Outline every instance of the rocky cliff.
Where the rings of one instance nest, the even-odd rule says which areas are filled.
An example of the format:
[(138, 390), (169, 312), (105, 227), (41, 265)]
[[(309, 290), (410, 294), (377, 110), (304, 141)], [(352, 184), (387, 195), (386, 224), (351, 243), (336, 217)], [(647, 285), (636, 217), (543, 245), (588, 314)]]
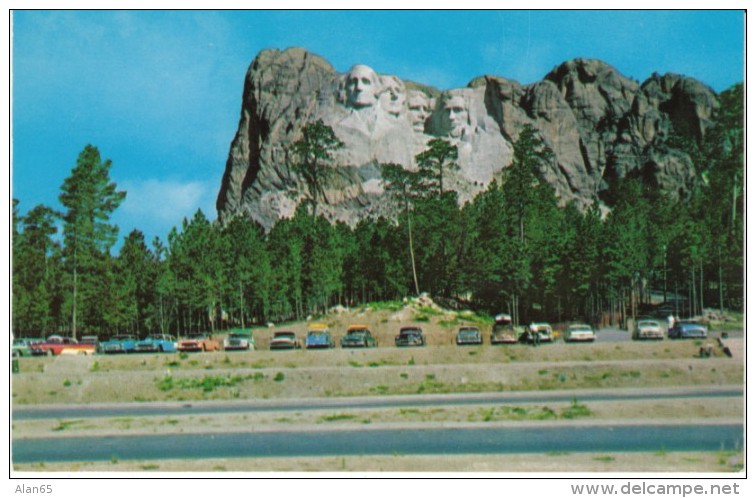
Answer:
[(513, 144), (526, 124), (534, 126), (554, 152), (554, 161), (541, 169), (542, 176), (553, 184), (562, 202), (576, 200), (585, 206), (597, 199), (611, 203), (610, 188), (624, 177), (639, 177), (649, 184), (684, 195), (693, 185), (696, 173), (688, 154), (670, 146), (672, 133), (684, 139), (701, 141), (718, 107), (717, 95), (707, 86), (690, 78), (673, 74), (653, 75), (642, 84), (621, 76), (612, 66), (598, 60), (578, 59), (562, 63), (537, 83), (526, 85), (493, 75), (475, 78), (464, 88), (441, 91), (389, 75), (378, 75), (368, 66), (356, 65), (345, 74), (338, 73), (327, 61), (302, 49), (265, 50), (256, 57), (246, 74), (239, 128), (232, 142), (217, 202), (218, 215), (221, 222), (243, 212), (269, 229), (279, 218), (292, 216), (307, 187), (291, 170), (288, 146), (300, 138), (303, 126), (320, 119), (332, 127), (345, 146), (340, 150), (330, 171), (318, 210), (329, 218), (353, 224), (367, 216), (392, 215), (392, 205), (384, 195), (379, 164), (393, 162), (413, 170), (415, 157), (433, 137), (443, 137), (458, 146), (460, 168), (450, 182), (463, 202), (472, 198), (511, 165)]

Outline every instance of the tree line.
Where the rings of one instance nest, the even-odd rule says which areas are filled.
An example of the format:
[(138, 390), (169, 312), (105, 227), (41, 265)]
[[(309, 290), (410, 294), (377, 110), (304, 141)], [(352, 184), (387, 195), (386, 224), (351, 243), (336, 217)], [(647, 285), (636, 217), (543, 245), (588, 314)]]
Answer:
[(13, 201), (12, 328), (16, 336), (62, 333), (68, 335), (160, 332), (176, 334), (297, 319), (323, 312), (332, 306), (400, 299), (423, 292), (492, 313), (509, 312), (517, 322), (583, 320), (594, 322), (607, 315), (620, 322), (642, 313), (652, 289), (678, 301), (680, 315), (697, 315), (707, 308), (742, 310), (744, 289), (743, 156), (743, 84), (721, 93), (721, 109), (701, 144), (676, 134), (667, 146), (684, 150), (694, 161), (698, 178), (694, 189), (684, 197), (663, 191), (640, 178), (626, 178), (611, 190), (612, 209), (604, 214), (599, 206), (560, 205), (552, 187), (540, 177), (540, 167), (553, 156), (534, 129), (526, 127), (514, 145), (513, 164), (472, 201), (460, 206), (455, 191), (445, 189), (445, 181), (456, 168), (457, 148), (443, 139), (433, 139), (417, 158), (416, 172), (391, 164), (382, 165), (384, 185), (396, 204), (397, 219), (363, 219), (354, 228), (339, 222), (330, 224), (318, 211), (326, 171), (341, 143), (323, 122), (307, 124), (301, 139), (292, 145), (292, 168), (306, 183), (305, 198), (292, 218), (279, 220), (268, 232), (246, 216), (238, 216), (222, 226), (209, 220), (200, 210), (167, 233), (166, 243), (157, 237), (149, 243), (139, 229), (127, 234), (117, 254), (111, 254), (119, 231), (108, 219), (126, 197), (109, 178), (110, 161), (102, 159), (96, 147), (86, 146), (60, 190), (61, 212), (40, 204), (21, 216), (18, 199)]

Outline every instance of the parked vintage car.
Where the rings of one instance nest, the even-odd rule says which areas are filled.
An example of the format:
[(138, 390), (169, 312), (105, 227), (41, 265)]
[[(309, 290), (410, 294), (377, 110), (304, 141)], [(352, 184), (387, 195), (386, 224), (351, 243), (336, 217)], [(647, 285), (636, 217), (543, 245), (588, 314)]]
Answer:
[(101, 342), (99, 347), (99, 351), (106, 354), (125, 353), (133, 353), (135, 350), (137, 339), (135, 336), (127, 334), (121, 334), (110, 337), (108, 340)]
[(520, 333), (520, 329), (514, 325), (510, 314), (497, 314), (494, 319), (494, 324), (492, 328), (490, 340), (492, 345), (499, 344), (511, 344), (517, 342)]
[(671, 339), (681, 339), (692, 338), (703, 339), (707, 338), (708, 330), (706, 326), (695, 320), (681, 320), (676, 322), (672, 328), (668, 332), (668, 337)]
[(270, 350), (297, 349), (301, 349), (301, 343), (297, 338), (295, 333), (291, 331), (275, 331), (270, 342)]
[(659, 321), (655, 320), (638, 320), (634, 328), (631, 336), (633, 340), (642, 340), (649, 339), (662, 340), (664, 337), (664, 331)]
[(335, 348), (335, 342), (326, 324), (317, 323), (309, 325), (305, 340), (305, 347), (308, 349), (312, 349)]
[(224, 351), (241, 350), (246, 350), (255, 349), (254, 337), (251, 331), (238, 329), (240, 330), (233, 330), (225, 337), (223, 344)]
[(179, 352), (203, 352), (220, 351), (220, 343), (207, 332), (192, 334), (179, 342), (177, 348)]
[(574, 324), (569, 326), (565, 332), (564, 337), (564, 342), (591, 342), (596, 340), (596, 335), (592, 327), (586, 324)]
[[(526, 329), (520, 338), (522, 342), (532, 343), (536, 341), (541, 342), (553, 342), (554, 338), (554, 333), (550, 324), (543, 322), (539, 323), (532, 323)], [(537, 339), (535, 338), (537, 333)]]
[(426, 342), (421, 328), (414, 326), (409, 326), (405, 327), (401, 327), (399, 333), (395, 338), (395, 345), (398, 347), (425, 346)]
[(38, 356), (43, 355), (76, 354), (95, 354), (95, 345), (80, 343), (77, 340), (70, 337), (65, 337), (57, 335), (52, 335), (43, 342), (33, 344), (30, 346), (32, 355)]
[(368, 327), (364, 325), (349, 325), (346, 335), (341, 338), (340, 342), (341, 348), (359, 347), (363, 347), (365, 348), (377, 346), (377, 342)]
[(464, 326), (460, 327), (456, 335), (455, 341), (457, 345), (479, 345), (483, 344), (483, 341), (480, 329), (474, 326)]
[(154, 353), (159, 352), (177, 352), (177, 342), (174, 336), (166, 334), (153, 334), (148, 336), (144, 339), (136, 342), (135, 351), (140, 353), (145, 352), (150, 352)]
[(27, 357), (32, 355), (32, 351), (31, 346), (34, 344), (44, 342), (44, 339), (40, 338), (19, 338), (13, 340), (12, 347), (12, 357)]

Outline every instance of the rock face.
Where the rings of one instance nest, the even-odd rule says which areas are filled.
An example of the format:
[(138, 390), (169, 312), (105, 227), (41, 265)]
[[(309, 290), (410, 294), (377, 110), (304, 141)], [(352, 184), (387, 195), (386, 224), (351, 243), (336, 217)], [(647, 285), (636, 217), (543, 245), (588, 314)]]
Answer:
[(458, 192), (461, 203), (471, 199), (512, 164), (512, 145), (525, 125), (534, 126), (554, 153), (554, 161), (542, 167), (541, 175), (553, 184), (562, 202), (576, 201), (585, 206), (597, 199), (611, 203), (611, 187), (625, 177), (638, 177), (652, 185), (683, 194), (692, 187), (696, 172), (688, 155), (666, 144), (672, 133), (700, 143), (718, 107), (717, 95), (701, 82), (678, 75), (653, 75), (641, 85), (620, 75), (614, 68), (598, 60), (577, 59), (563, 63), (546, 75), (542, 81), (527, 86), (496, 76), (475, 77), (466, 88), (441, 91), (389, 75), (378, 75), (369, 66), (357, 65), (341, 75), (325, 60), (302, 49), (265, 50), (255, 58), (246, 75), (239, 128), (232, 142), (217, 203), (220, 222), (244, 212), (268, 229), (281, 217), (291, 217), (306, 193), (306, 184), (291, 170), (288, 146), (299, 139), (304, 125), (322, 119), (346, 146), (337, 153), (317, 209), (333, 221), (340, 220), (353, 225), (363, 217), (392, 216), (395, 208), (384, 192), (379, 170), (382, 163), (395, 163), (414, 170), (414, 159), (435, 136), (443, 138), (458, 146), (460, 168), (447, 183)]

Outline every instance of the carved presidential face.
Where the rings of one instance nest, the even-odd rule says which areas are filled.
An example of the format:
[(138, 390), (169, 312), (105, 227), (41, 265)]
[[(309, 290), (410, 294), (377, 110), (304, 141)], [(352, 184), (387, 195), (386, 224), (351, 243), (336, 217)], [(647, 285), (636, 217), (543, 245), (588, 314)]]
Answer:
[(381, 77), (383, 85), (383, 91), (381, 94), (381, 105), (384, 110), (390, 114), (397, 116), (403, 111), (406, 100), (406, 90), (403, 82), (395, 76)]
[(469, 126), (469, 114), (467, 104), (462, 96), (453, 96), (443, 101), (442, 112), (442, 122), (445, 129), (450, 136), (457, 138), (462, 137)]
[(362, 65), (356, 65), (347, 74), (345, 87), (346, 91), (346, 101), (348, 106), (358, 108), (369, 107), (375, 105), (380, 89), (380, 82), (378, 76), (370, 67)]
[(411, 91), (408, 102), (408, 108), (409, 118), (412, 128), (416, 131), (423, 132), (425, 129), (425, 124), (431, 113), (431, 100), (424, 93), (416, 91)]

